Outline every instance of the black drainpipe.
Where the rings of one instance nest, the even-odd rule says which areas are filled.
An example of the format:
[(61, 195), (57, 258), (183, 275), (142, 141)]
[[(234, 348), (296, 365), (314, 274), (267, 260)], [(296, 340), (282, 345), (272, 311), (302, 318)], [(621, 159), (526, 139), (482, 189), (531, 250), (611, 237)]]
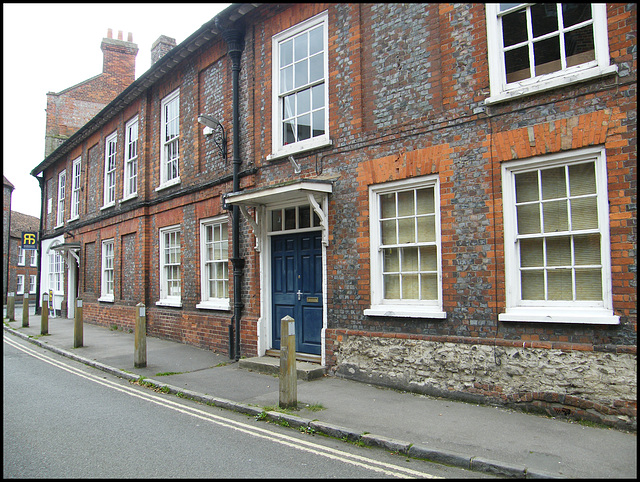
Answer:
[[(223, 30), (222, 35), (228, 47), (228, 54), (232, 62), (233, 115), (233, 192), (240, 192), (239, 174), (241, 163), (240, 153), (239, 112), (239, 84), (240, 62), (244, 46), (244, 31), (238, 27)], [(243, 305), (241, 296), (244, 261), (240, 256), (239, 241), (239, 228), (240, 218), (238, 205), (232, 205), (232, 258), (234, 286), (234, 298), (233, 321), (235, 325), (235, 361), (239, 360), (240, 356), (241, 336), (240, 338), (241, 316)]]
[(35, 310), (35, 314), (41, 314), (41, 307), (40, 303), (41, 291), (41, 267), (43, 258), (42, 251), (42, 241), (44, 221), (45, 211), (45, 200), (44, 177), (44, 170), (41, 177), (34, 176), (38, 181), (41, 191), (41, 209), (39, 225), (38, 240), (38, 255), (37, 266), (36, 289)]

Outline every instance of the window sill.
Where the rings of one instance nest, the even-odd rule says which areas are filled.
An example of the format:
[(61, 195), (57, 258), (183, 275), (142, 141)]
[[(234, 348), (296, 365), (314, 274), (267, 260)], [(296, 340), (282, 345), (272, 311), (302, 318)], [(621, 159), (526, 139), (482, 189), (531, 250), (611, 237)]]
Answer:
[(114, 202), (107, 204), (103, 205), (100, 209), (101, 211), (104, 210), (114, 207), (115, 207), (115, 200)]
[(156, 302), (156, 306), (174, 307), (181, 308), (182, 304), (180, 300), (172, 300), (164, 299)]
[(230, 310), (230, 305), (229, 300), (223, 300), (219, 301), (204, 301), (196, 305), (196, 308), (199, 309), (213, 310), (228, 311)]
[(130, 195), (121, 199), (120, 202), (121, 204), (128, 201), (138, 198), (138, 194), (136, 193), (132, 195)]
[(530, 95), (560, 87), (598, 78), (618, 72), (618, 65), (611, 65), (605, 68), (593, 67), (581, 71), (560, 75), (553, 78), (539, 79), (529, 79), (525, 82), (503, 89), (499, 92), (485, 99), (484, 104), (489, 105), (494, 104)]
[(613, 325), (617, 325), (621, 322), (619, 316), (613, 314), (611, 310), (601, 309), (558, 308), (552, 309), (549, 308), (520, 307), (509, 309), (503, 313), (499, 313), (498, 320), (508, 322), (523, 322), (556, 323), (592, 324)]
[(112, 295), (107, 295), (99, 297), (97, 301), (102, 302), (114, 303), (114, 296)]
[(281, 147), (281, 148), (266, 157), (267, 162), (283, 158), (293, 154), (297, 154), (333, 145), (333, 140), (324, 137), (310, 142), (302, 142)]
[(181, 183), (180, 177), (178, 177), (170, 181), (164, 183), (157, 187), (155, 190), (157, 192), (170, 187), (177, 185)]
[(446, 319), (447, 313), (440, 310), (435, 307), (398, 305), (375, 305), (368, 309), (364, 309), (364, 315), (369, 316), (402, 317), (433, 319)]

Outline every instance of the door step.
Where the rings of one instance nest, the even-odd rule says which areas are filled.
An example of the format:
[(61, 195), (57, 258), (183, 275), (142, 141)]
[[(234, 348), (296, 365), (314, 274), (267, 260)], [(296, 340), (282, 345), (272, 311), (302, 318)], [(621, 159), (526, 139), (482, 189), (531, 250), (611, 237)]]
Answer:
[[(274, 375), (278, 376), (280, 368), (280, 361), (279, 357), (269, 356), (258, 357), (241, 359), (238, 361), (239, 367), (253, 371), (266, 374)], [(313, 363), (306, 361), (302, 361), (297, 359), (296, 364), (297, 379), (307, 381), (323, 377), (326, 372), (326, 368), (317, 363)]]
[[(321, 364), (321, 355), (317, 355), (305, 353), (296, 352), (296, 360), (305, 362)], [(267, 349), (265, 355), (278, 358), (280, 357), (280, 349)]]

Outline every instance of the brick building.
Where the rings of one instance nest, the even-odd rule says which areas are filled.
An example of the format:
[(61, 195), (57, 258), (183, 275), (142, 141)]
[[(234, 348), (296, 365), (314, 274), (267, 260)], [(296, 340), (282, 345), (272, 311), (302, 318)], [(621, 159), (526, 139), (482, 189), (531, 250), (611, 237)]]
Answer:
[(3, 262), (3, 304), (6, 304), (7, 298), (7, 293), (9, 292), (8, 285), (9, 255), (10, 228), (11, 216), (11, 197), (12, 193), (15, 188), (13, 184), (3, 175), (3, 248), (2, 252)]
[(294, 316), (298, 353), (338, 375), (401, 389), (572, 415), (620, 426), (635, 427), (637, 395), (636, 229), (636, 4), (545, 4), (504, 6), (476, 4), (233, 4), (165, 54), (149, 70), (31, 172), (44, 177), (45, 214), (42, 263), (50, 263), (49, 281), (59, 287), (61, 310), (71, 312), (76, 297), (82, 297), (85, 321), (132, 327), (137, 303), (145, 303), (148, 333), (240, 356), (278, 354), (281, 317)]
[(38, 254), (37, 250), (22, 249), (22, 232), (33, 232), (37, 233), (39, 230), (39, 218), (15, 211), (11, 211), (10, 229), (10, 239), (8, 245), (8, 268), (7, 291), (15, 294), (16, 303), (21, 303), (22, 297), (24, 293), (28, 293), (30, 298), (30, 304), (34, 305), (36, 292), (38, 271)]

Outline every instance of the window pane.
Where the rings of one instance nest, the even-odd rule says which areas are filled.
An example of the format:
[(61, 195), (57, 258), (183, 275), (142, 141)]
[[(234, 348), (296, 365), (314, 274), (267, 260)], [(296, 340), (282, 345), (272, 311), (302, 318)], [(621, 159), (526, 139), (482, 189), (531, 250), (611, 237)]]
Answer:
[(285, 210), (285, 230), (297, 229), (296, 228), (296, 209), (294, 208), (288, 208), (286, 209)]
[(600, 256), (600, 237), (597, 233), (592, 235), (578, 236), (574, 236), (574, 251), (575, 265), (599, 265), (601, 261)]
[(398, 274), (392, 275), (383, 275), (384, 293), (384, 299), (400, 299), (400, 278)]
[(505, 52), (505, 59), (506, 79), (507, 83), (517, 82), (531, 77), (529, 58), (528, 47), (526, 46), (521, 47)]
[(547, 3), (545, 4), (535, 4), (531, 6), (531, 13), (533, 32), (533, 37), (535, 38), (558, 30), (558, 26), (557, 9), (556, 4)]
[(306, 113), (310, 111), (310, 98), (311, 92), (309, 88), (300, 92), (296, 96), (296, 114), (299, 115)]
[(597, 229), (598, 225), (597, 212), (597, 201), (596, 197), (591, 197), (587, 198), (571, 199), (571, 214), (572, 228), (573, 230), (586, 229)]
[(588, 3), (570, 3), (568, 4), (562, 4), (562, 9), (563, 23), (565, 27), (569, 27), (590, 19), (592, 18), (591, 11), (591, 5)]
[(304, 86), (308, 83), (308, 60), (304, 60), (294, 64), (294, 87), (297, 88)]
[(318, 53), (320, 54), (315, 55), (309, 59), (309, 82), (313, 82), (322, 79), (324, 76), (324, 57), (323, 53)]
[(301, 116), (297, 119), (298, 127), (298, 141), (308, 139), (311, 137), (311, 119), (310, 114), (306, 114)]
[(595, 174), (595, 168), (594, 163), (586, 163), (584, 164), (580, 164), (569, 166), (569, 172), (570, 192), (571, 196), (576, 196), (596, 193)]
[(438, 300), (438, 293), (437, 274), (421, 274), (421, 294), (420, 298), (423, 300)]
[(410, 275), (402, 275), (402, 299), (418, 299), (419, 288), (418, 281), (418, 274), (412, 274)]
[(292, 63), (293, 63), (293, 40), (288, 40), (280, 44), (280, 67), (283, 67)]
[(528, 205), (517, 206), (517, 212), (518, 234), (532, 234), (540, 232), (540, 225), (539, 204), (530, 204)]
[(554, 199), (566, 197), (566, 188), (565, 171), (564, 167), (560, 167), (560, 168), (541, 170), (542, 194), (542, 199)]
[(399, 272), (399, 250), (396, 248), (390, 248), (388, 249), (384, 249), (383, 262), (383, 270), (385, 273), (394, 272)]
[(418, 271), (418, 248), (402, 248), (402, 272), (405, 273), (411, 271)]
[(396, 221), (394, 220), (381, 221), (382, 239), (382, 244), (386, 245), (389, 244), (397, 244), (396, 229)]
[(434, 191), (433, 187), (428, 189), (420, 189), (416, 191), (417, 201), (417, 214), (430, 214), (435, 212), (434, 197)]
[(437, 250), (435, 246), (420, 247), (420, 271), (437, 271)]
[(280, 71), (280, 93), (284, 93), (293, 89), (293, 66), (288, 66)]
[(391, 193), (392, 194), (384, 194), (380, 195), (381, 211), (381, 218), (390, 218), (396, 216), (395, 203), (395, 194)]
[(520, 242), (520, 267), (543, 267), (543, 240), (539, 239), (525, 239)]
[(435, 242), (436, 233), (435, 230), (435, 216), (422, 216), (417, 218), (418, 228), (418, 242)]
[(308, 34), (309, 33), (305, 32), (294, 39), (294, 62), (304, 58), (308, 56)]
[(295, 142), (294, 126), (293, 122), (289, 121), (284, 123), (283, 136), (283, 143), (286, 145)]
[(282, 229), (282, 211), (280, 209), (272, 211), (272, 230), (275, 231), (281, 231)]
[(559, 238), (550, 238), (546, 240), (546, 250), (547, 266), (571, 266), (571, 237), (561, 237)]
[(541, 270), (536, 270), (534, 271), (529, 270), (521, 272), (521, 280), (522, 300), (544, 300), (544, 272)]
[(398, 216), (410, 216), (415, 214), (414, 199), (414, 191), (406, 191), (397, 193), (398, 205)]
[(538, 171), (530, 172), (515, 175), (516, 189), (516, 202), (520, 203), (523, 202), (535, 201), (539, 200), (538, 177)]
[(535, 73), (536, 76), (550, 73), (563, 69), (560, 61), (560, 45), (559, 36), (555, 36), (550, 38), (534, 43)]
[(398, 226), (399, 234), (398, 239), (399, 243), (412, 243), (416, 241), (415, 234), (415, 224), (414, 217), (410, 219), (402, 219), (398, 220)]
[(557, 270), (551, 270), (547, 272), (548, 286), (548, 300), (573, 300), (572, 280), (571, 269), (559, 269)]
[(556, 201), (548, 202), (543, 204), (544, 230), (545, 233), (564, 231), (568, 230), (568, 222), (567, 201)]
[(318, 109), (324, 107), (324, 83), (312, 87), (311, 91), (312, 95), (312, 109)]
[(565, 33), (565, 43), (567, 67), (570, 67), (595, 60), (595, 55), (593, 33), (593, 25), (589, 25), (582, 28), (569, 32)]
[(325, 130), (324, 129), (324, 110), (320, 110), (313, 112), (312, 116), (313, 124), (313, 131), (312, 133), (313, 137), (319, 136), (324, 134)]
[(308, 206), (303, 206), (299, 208), (299, 228), (306, 228), (310, 227), (311, 223), (310, 212), (310, 207)]
[(283, 120), (288, 120), (293, 118), (295, 114), (296, 95), (291, 95), (284, 97), (284, 103)]
[(324, 46), (323, 37), (323, 26), (318, 26), (309, 32), (309, 55), (312, 55), (323, 50)]
[(602, 278), (600, 270), (576, 270), (576, 298), (579, 300), (602, 300)]
[(502, 17), (502, 21), (504, 42), (504, 48), (527, 40), (527, 31), (526, 12), (524, 9), (509, 14)]

